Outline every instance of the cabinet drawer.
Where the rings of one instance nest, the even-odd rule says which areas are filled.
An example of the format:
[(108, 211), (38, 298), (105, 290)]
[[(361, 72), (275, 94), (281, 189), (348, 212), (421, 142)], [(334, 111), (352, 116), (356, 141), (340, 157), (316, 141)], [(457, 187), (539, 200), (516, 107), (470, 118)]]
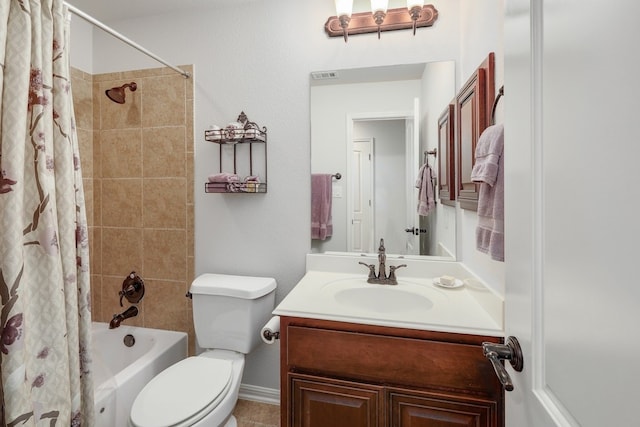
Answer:
[(497, 391), (501, 389), (492, 367), (483, 356), (481, 346), (401, 337), (287, 325), (286, 363), (290, 371), (329, 375), (336, 378), (343, 378), (374, 383), (418, 387), (441, 390), (448, 390), (497, 397)]

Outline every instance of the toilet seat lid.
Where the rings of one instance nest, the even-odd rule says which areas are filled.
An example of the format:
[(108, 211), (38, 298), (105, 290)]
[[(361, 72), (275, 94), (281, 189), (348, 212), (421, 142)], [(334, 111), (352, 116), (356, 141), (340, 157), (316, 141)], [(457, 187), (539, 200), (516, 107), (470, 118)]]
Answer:
[(232, 365), (231, 361), (199, 357), (189, 357), (164, 370), (150, 381), (137, 396), (133, 404), (130, 418), (133, 425), (140, 427), (169, 427), (183, 425), (184, 421), (203, 418), (225, 395), (231, 384)]

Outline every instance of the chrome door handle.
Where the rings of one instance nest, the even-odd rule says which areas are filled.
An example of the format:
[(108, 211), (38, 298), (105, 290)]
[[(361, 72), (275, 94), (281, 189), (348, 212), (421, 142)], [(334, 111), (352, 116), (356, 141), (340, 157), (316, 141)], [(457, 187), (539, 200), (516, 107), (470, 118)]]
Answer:
[(504, 344), (500, 344), (488, 342), (482, 342), (483, 355), (492, 363), (494, 370), (505, 390), (510, 391), (514, 389), (512, 381), (501, 360), (508, 360), (515, 371), (520, 372), (523, 370), (523, 355), (517, 338), (509, 336)]

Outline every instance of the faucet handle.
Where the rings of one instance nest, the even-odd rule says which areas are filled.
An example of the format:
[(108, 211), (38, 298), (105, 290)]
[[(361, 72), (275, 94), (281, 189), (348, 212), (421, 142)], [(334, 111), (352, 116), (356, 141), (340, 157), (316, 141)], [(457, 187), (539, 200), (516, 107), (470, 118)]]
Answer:
[(376, 278), (375, 269), (375, 265), (373, 264), (367, 264), (364, 262), (359, 262), (359, 264), (366, 266), (369, 270), (369, 274), (368, 279), (374, 279)]
[(143, 279), (134, 272), (136, 271), (132, 271), (125, 279), (122, 284), (122, 289), (119, 293), (120, 297), (120, 306), (123, 307), (123, 298), (125, 298), (131, 303), (139, 303), (143, 297), (145, 292), (144, 283)]
[(397, 280), (395, 274), (395, 270), (396, 270), (403, 267), (407, 267), (407, 265), (405, 264), (400, 264), (402, 265), (393, 266), (389, 266), (389, 275), (388, 279), (393, 282), (396, 282), (391, 284), (397, 284)]

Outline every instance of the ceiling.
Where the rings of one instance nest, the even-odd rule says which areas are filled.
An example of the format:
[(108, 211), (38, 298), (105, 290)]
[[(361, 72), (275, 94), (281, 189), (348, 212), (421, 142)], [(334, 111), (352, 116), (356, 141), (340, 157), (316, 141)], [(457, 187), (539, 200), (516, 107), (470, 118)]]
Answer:
[(180, 10), (202, 8), (209, 8), (242, 2), (249, 2), (258, 0), (107, 0), (67, 0), (66, 2), (74, 6), (89, 15), (103, 22), (167, 13)]

